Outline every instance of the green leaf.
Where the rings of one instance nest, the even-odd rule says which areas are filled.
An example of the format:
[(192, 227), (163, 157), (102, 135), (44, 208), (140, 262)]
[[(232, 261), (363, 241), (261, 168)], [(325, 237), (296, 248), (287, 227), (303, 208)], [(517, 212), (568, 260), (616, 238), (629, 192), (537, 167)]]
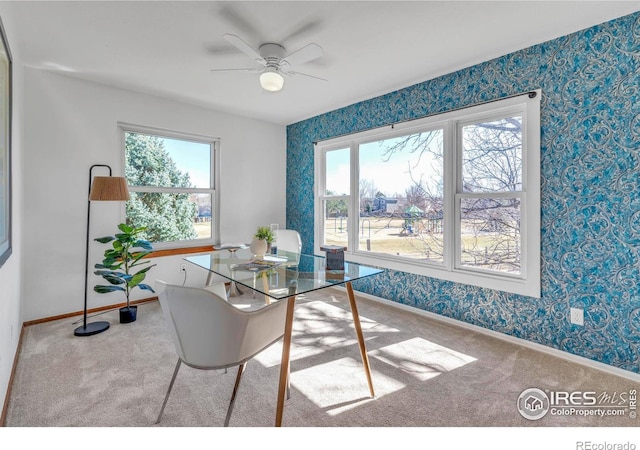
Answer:
[[(134, 267), (138, 267), (142, 265), (148, 264), (152, 261), (146, 260), (145, 261), (135, 262), (130, 264), (129, 266), (130, 270), (134, 268)], [(151, 267), (155, 266), (157, 264), (153, 264)]]
[(138, 273), (134, 275), (133, 275), (127, 284), (130, 288), (136, 287), (138, 285), (145, 279), (145, 273)]
[(143, 251), (145, 252), (138, 252), (133, 254), (133, 256), (132, 260), (135, 262), (136, 262), (148, 255), (151, 252), (147, 251)]
[(121, 276), (111, 275), (105, 274), (101, 276), (111, 284), (114, 285), (120, 285), (125, 283)]
[(126, 274), (121, 272), (117, 272), (106, 270), (99, 270), (94, 272), (94, 274), (102, 277), (111, 284), (118, 285), (125, 284), (125, 280)]
[(148, 272), (151, 268), (155, 266), (157, 264), (153, 264), (155, 265), (149, 266), (147, 267), (142, 269), (137, 272), (136, 273), (136, 274), (140, 274)]
[(106, 260), (104, 260), (102, 264), (95, 264), (94, 268), (98, 269), (102, 269), (117, 270), (120, 268), (120, 264), (113, 264), (113, 263)]
[(104, 254), (105, 258), (118, 259), (121, 257), (121, 252), (117, 251), (113, 249), (109, 249), (104, 252)]
[(137, 240), (133, 246), (136, 247), (151, 251), (153, 248), (150, 242), (146, 240)]
[(131, 240), (132, 236), (131, 234), (127, 233), (118, 233), (115, 235), (116, 239), (117, 239), (124, 242), (129, 241)]
[(143, 290), (148, 290), (154, 293), (156, 293), (155, 292), (152, 287), (146, 284), (139, 284), (138, 287)]
[(116, 238), (112, 236), (105, 236), (103, 237), (102, 237), (94, 239), (94, 240), (99, 242), (102, 243), (107, 243), (112, 241)]
[(119, 272), (111, 270), (98, 270), (94, 272), (95, 275), (104, 276), (104, 275), (121, 276), (125, 276), (126, 274), (122, 272)]
[(119, 229), (125, 233), (130, 234), (134, 231), (134, 227), (128, 225), (124, 223), (122, 223), (118, 225), (118, 229)]
[(124, 291), (126, 290), (122, 287), (118, 286), (111, 286), (97, 285), (93, 288), (95, 292), (100, 293), (108, 293), (118, 291)]

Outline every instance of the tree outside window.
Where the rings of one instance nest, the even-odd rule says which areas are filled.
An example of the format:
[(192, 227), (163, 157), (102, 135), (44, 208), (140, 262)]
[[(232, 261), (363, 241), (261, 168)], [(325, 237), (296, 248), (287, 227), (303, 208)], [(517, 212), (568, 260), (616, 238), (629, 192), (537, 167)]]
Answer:
[(144, 238), (156, 243), (176, 242), (212, 239), (215, 218), (213, 213), (214, 191), (212, 187), (211, 164), (213, 151), (213, 144), (209, 142), (199, 142), (168, 137), (132, 130), (123, 130), (125, 161), (125, 174), (131, 194), (131, 199), (126, 204), (126, 215), (128, 223), (146, 227)]

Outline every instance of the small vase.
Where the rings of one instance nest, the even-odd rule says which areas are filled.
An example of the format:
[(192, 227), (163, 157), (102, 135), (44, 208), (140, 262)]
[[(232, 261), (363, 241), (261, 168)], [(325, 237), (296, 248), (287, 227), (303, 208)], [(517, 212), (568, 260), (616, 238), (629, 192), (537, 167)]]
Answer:
[(261, 240), (254, 238), (251, 243), (250, 246), (250, 250), (253, 255), (257, 257), (263, 257), (267, 251), (267, 241), (265, 240)]

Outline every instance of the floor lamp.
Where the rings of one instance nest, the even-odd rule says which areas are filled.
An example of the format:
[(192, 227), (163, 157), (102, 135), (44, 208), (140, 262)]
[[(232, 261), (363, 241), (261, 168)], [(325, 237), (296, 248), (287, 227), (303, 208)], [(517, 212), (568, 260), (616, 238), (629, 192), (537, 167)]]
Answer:
[[(85, 265), (84, 300), (84, 308), (83, 325), (74, 330), (74, 336), (88, 336), (100, 333), (108, 329), (110, 325), (108, 321), (100, 321), (87, 324), (87, 298), (88, 276), (89, 239), (90, 229), (90, 210), (92, 201), (125, 201), (129, 200), (129, 194), (125, 178), (121, 177), (113, 177), (110, 165), (96, 164), (90, 167), (89, 174), (89, 191), (88, 196), (87, 219)], [(93, 177), (93, 170), (97, 167), (108, 168), (109, 176), (99, 176)]]

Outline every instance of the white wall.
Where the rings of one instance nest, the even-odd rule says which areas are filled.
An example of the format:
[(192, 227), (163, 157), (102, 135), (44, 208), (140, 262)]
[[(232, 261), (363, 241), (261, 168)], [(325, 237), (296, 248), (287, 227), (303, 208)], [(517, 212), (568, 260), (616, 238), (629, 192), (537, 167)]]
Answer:
[[(85, 236), (89, 167), (97, 163), (110, 165), (115, 175), (121, 175), (123, 170), (117, 123), (123, 122), (221, 138), (221, 240), (226, 241), (249, 241), (258, 225), (274, 223), (285, 224), (286, 133), (285, 127), (205, 109), (199, 107), (83, 81), (76, 78), (25, 67), (24, 144), (24, 254), (23, 295), (24, 321), (83, 310)], [(96, 202), (91, 205), (91, 237), (113, 234), (123, 217), (123, 203)], [(179, 269), (179, 258), (167, 257), (153, 260), (159, 264), (149, 274), (151, 284), (156, 277), (170, 282), (183, 281)], [(96, 295), (91, 288), (100, 279), (90, 274), (88, 308), (118, 303), (125, 300), (119, 293)], [(92, 242), (89, 259), (90, 266), (100, 260), (104, 247)], [(136, 298), (149, 296), (148, 292), (136, 291)]]
[(23, 91), (22, 72), (20, 65), (20, 55), (15, 44), (14, 33), (9, 14), (4, 10), (4, 5), (0, 5), (0, 13), (8, 39), (13, 59), (13, 87), (12, 142), (12, 207), (13, 211), (12, 248), (12, 255), (0, 269), (0, 409), (4, 403), (22, 324), (21, 313), (21, 276), (22, 252), (21, 248), (23, 203), (21, 186), (23, 179), (21, 171), (22, 163), (22, 96)]

